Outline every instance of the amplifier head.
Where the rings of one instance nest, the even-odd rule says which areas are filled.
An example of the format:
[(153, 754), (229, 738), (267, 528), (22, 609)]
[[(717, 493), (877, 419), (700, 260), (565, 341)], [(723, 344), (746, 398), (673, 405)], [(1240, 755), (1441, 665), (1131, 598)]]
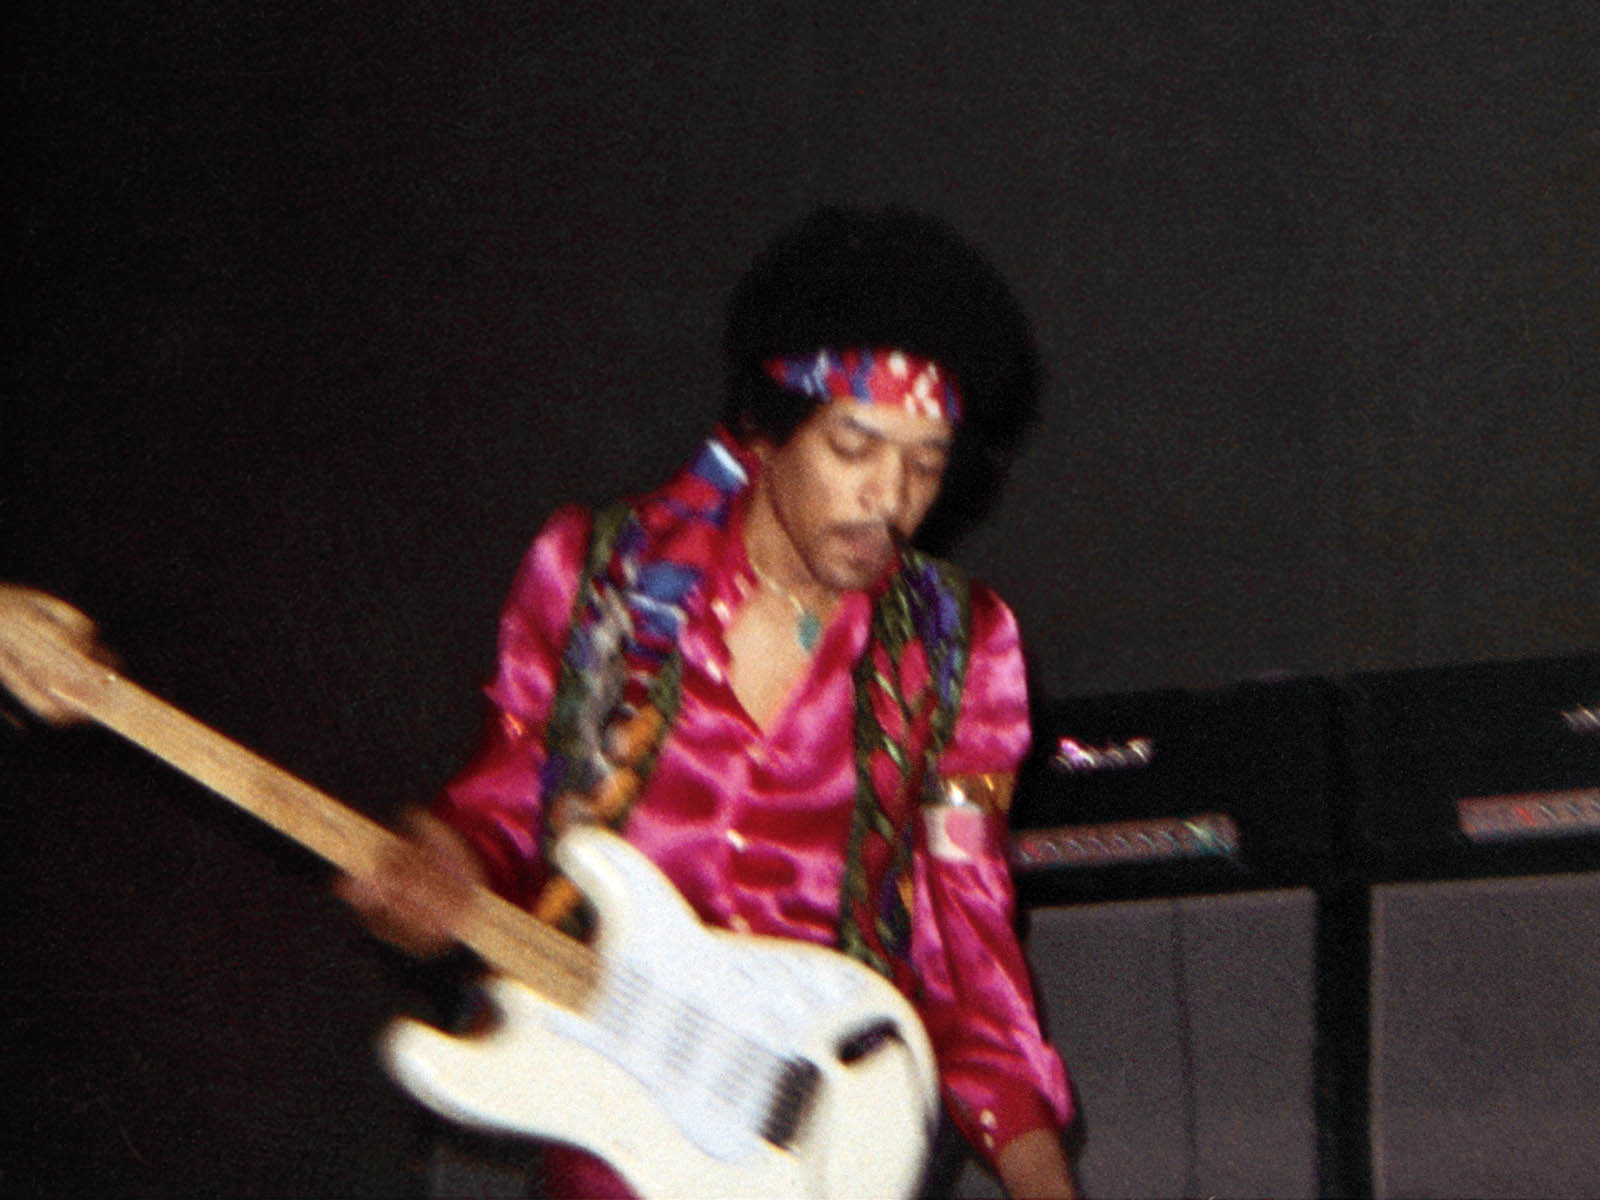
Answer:
[(1391, 878), (1504, 874), (1600, 867), (1600, 654), (1568, 657), (1367, 674), (1347, 679), (1341, 707), (1363, 847), (1379, 877)]
[(1240, 685), (1210, 692), (1170, 691), (1050, 701), (1037, 706), (1033, 752), (1024, 770), (1012, 810), (1013, 865), (1023, 897), (1038, 902), (1290, 885), (1307, 882), (1324, 857), (1330, 836), (1327, 803), (1333, 689), (1323, 681), (1311, 679)]

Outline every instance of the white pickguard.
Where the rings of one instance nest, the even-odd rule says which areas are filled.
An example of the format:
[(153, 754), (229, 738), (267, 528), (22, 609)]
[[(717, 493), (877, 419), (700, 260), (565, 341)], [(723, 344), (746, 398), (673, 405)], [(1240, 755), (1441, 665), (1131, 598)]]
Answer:
[[(889, 1196), (910, 1194), (919, 1182), (938, 1103), (934, 1059), (915, 1013), (892, 986), (862, 965), (821, 947), (707, 930), (655, 866), (613, 833), (583, 827), (564, 836), (556, 852), (563, 868), (594, 904), (601, 920), (597, 948), (606, 972), (598, 997), (580, 1012), (558, 1007), (517, 982), (497, 977), (486, 986), (499, 1018), (488, 1033), (458, 1039), (416, 1022), (400, 1021), (385, 1035), (384, 1058), (394, 1076), (411, 1093), (447, 1118), (481, 1128), (570, 1142), (600, 1155), (646, 1196)], [(791, 1137), (779, 1146), (768, 1137), (786, 1085), (800, 1084), (814, 1067), (814, 1091)], [(853, 1062), (840, 1057), (853, 1040), (870, 1031), (889, 1031)]]

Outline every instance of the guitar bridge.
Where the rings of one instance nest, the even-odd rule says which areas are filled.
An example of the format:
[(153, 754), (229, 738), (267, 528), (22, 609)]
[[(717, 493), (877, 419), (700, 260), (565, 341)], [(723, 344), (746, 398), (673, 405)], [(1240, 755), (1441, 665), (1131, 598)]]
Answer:
[(761, 1135), (765, 1140), (781, 1148), (788, 1148), (809, 1109), (821, 1077), (821, 1072), (812, 1062), (795, 1058), (785, 1063), (781, 1071), (774, 1098), (762, 1126)]

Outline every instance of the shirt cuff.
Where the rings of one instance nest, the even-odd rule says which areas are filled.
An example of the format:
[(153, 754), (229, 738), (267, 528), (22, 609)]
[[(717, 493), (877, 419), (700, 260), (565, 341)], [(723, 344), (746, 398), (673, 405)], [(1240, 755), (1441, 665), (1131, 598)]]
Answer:
[(1016, 1137), (1042, 1128), (1054, 1134), (1064, 1127), (1053, 1105), (1029, 1086), (1020, 1084), (996, 1089), (981, 1098), (967, 1089), (967, 1096), (952, 1095), (951, 1113), (954, 1120), (975, 1150), (992, 1166), (1002, 1150)]

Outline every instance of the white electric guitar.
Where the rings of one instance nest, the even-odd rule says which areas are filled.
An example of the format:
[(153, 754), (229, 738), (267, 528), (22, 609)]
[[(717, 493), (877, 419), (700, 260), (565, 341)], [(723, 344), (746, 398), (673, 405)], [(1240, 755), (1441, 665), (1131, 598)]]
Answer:
[[(827, 948), (708, 930), (654, 865), (614, 834), (586, 827), (567, 834), (557, 846), (558, 861), (599, 913), (598, 934), (590, 946), (568, 938), (483, 888), (473, 892), (455, 933), (497, 972), (485, 984), (498, 1016), (487, 1032), (459, 1038), (414, 1021), (400, 1019), (383, 1036), (381, 1052), (390, 1072), (411, 1094), (440, 1114), (472, 1127), (571, 1143), (604, 1158), (646, 1197), (910, 1195), (920, 1180), (937, 1106), (935, 1065), (925, 1033), (907, 1001), (879, 975)], [(370, 876), (395, 843), (395, 835), (146, 692), (92, 656), (92, 623), (61, 600), (0, 584), (0, 678), (21, 701), (50, 721), (88, 717), (149, 751), (353, 876)]]

